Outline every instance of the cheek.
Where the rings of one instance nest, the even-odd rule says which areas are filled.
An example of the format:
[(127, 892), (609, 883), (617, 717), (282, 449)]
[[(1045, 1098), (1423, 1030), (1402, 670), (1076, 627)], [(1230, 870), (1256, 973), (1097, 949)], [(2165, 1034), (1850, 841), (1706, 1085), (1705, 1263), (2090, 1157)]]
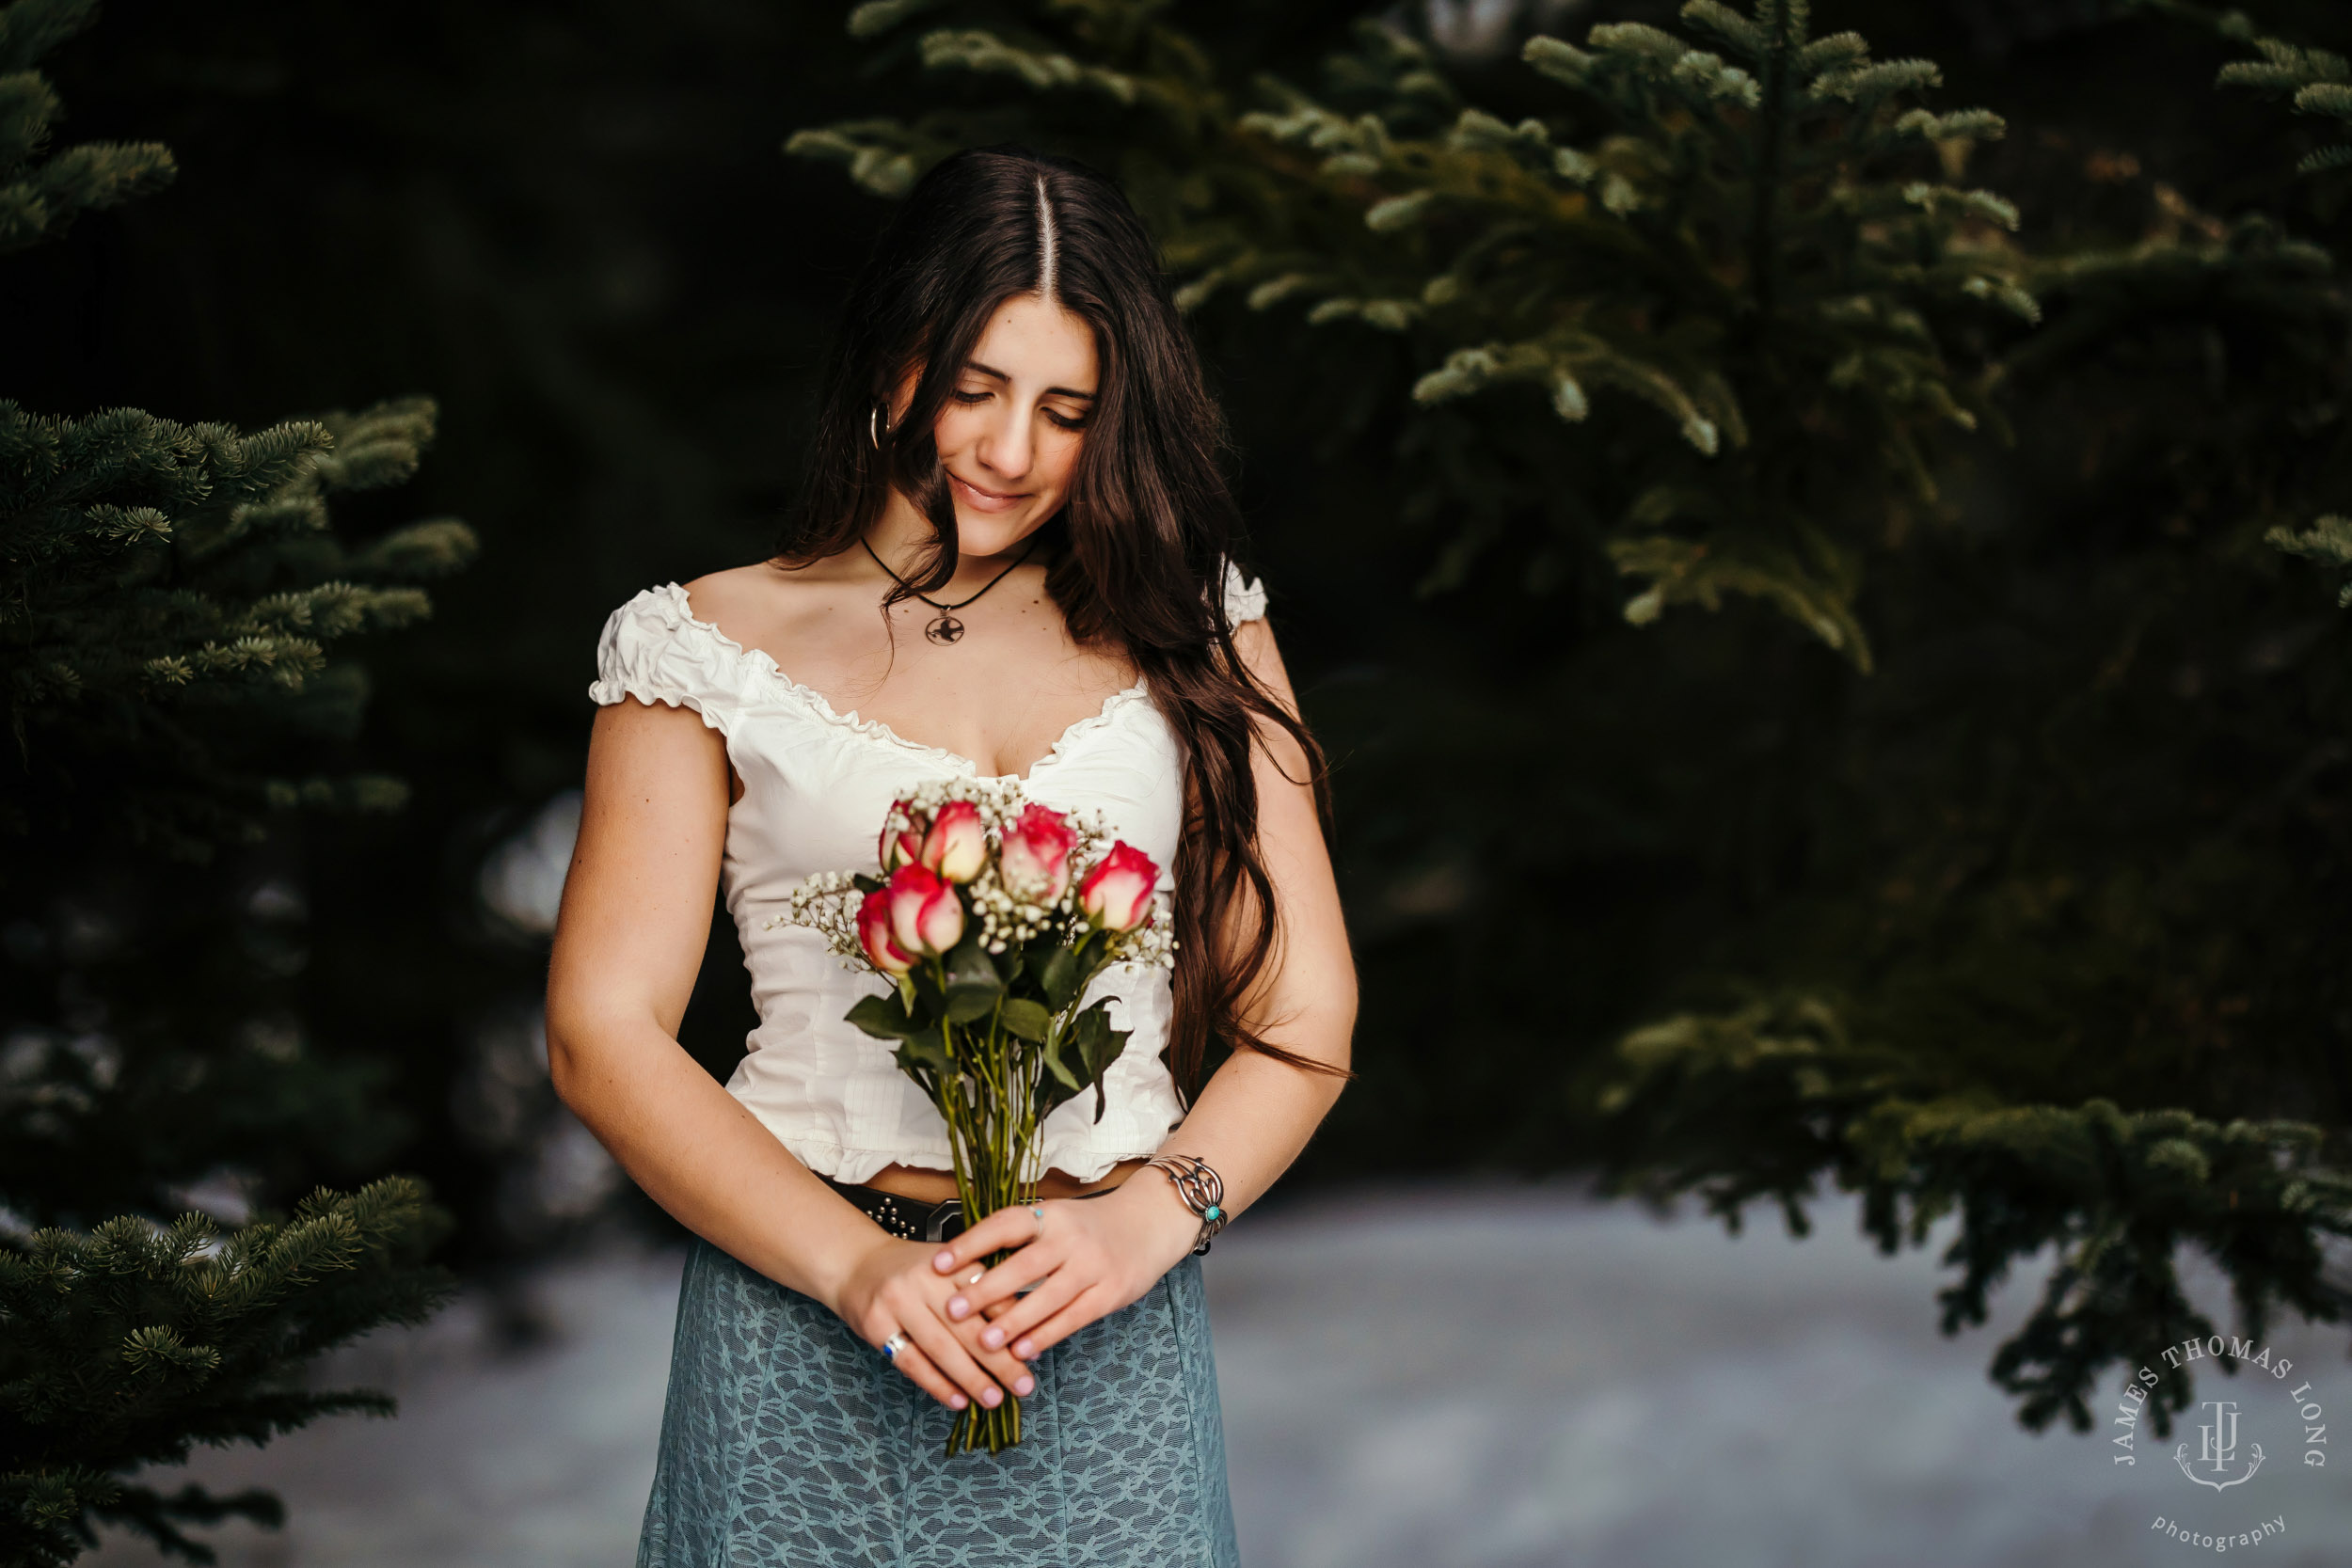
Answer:
[(1083, 443), (1080, 434), (1057, 430), (1040, 442), (1038, 464), (1042, 478), (1057, 490), (1065, 489), (1074, 473)]
[(935, 446), (943, 457), (961, 451), (972, 444), (978, 433), (979, 420), (972, 408), (951, 403), (934, 420), (933, 435)]

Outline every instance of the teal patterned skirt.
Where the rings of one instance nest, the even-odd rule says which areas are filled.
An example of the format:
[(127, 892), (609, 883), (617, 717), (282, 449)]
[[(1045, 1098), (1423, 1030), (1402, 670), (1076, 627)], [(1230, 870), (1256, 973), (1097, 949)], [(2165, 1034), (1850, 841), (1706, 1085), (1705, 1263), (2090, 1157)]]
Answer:
[(697, 1239), (685, 1264), (657, 1468), (639, 1548), (638, 1568), (1238, 1568), (1219, 1407), (1199, 1258), (1187, 1257), (1135, 1303), (1079, 1330), (1031, 1362), (1039, 1386), (1024, 1402), (1024, 1442), (1002, 1452), (943, 1453), (953, 1414), (921, 1390), (829, 1310)]

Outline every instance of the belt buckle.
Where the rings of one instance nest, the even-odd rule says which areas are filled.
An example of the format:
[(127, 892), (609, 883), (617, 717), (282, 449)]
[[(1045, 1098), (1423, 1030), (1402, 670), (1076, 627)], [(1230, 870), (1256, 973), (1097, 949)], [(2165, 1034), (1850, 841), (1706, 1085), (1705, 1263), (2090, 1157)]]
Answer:
[(939, 1243), (948, 1239), (947, 1226), (953, 1222), (958, 1232), (967, 1227), (963, 1223), (962, 1208), (960, 1199), (950, 1198), (932, 1208), (926, 1221), (926, 1242)]

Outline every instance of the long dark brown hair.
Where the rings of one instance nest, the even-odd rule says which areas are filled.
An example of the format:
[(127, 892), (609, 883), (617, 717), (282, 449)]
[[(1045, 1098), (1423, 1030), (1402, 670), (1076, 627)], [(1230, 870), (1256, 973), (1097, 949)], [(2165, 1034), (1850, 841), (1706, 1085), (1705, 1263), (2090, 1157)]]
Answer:
[[(933, 527), (924, 572), (890, 591), (883, 608), (946, 586), (959, 562), (954, 508), (931, 429), (995, 306), (1015, 295), (1041, 293), (1090, 325), (1100, 375), (1066, 502), (1034, 537), (1048, 553), (1047, 587), (1077, 642), (1120, 650), (1136, 668), (1182, 749), (1186, 786), (1184, 825), (1174, 873), (1178, 944), (1168, 1066), (1187, 1106), (1207, 1076), (1213, 1041), (1345, 1078), (1355, 1074), (1270, 1043), (1242, 1015), (1279, 945), (1274, 891), (1256, 843), (1260, 804), (1250, 760), (1260, 721), (1287, 732), (1306, 756), (1318, 817), (1327, 837), (1331, 819), (1326, 759), (1310, 732), (1249, 672), (1236, 651), (1222, 593), (1227, 562), (1238, 542), (1239, 518), (1221, 467), (1227, 434), (1145, 227), (1112, 180), (1077, 162), (1008, 146), (959, 151), (929, 170), (888, 223), (850, 293), (823, 382), (803, 487), (773, 559), (796, 566), (853, 547), (882, 514), (895, 485)], [(919, 367), (911, 403), (893, 424), (888, 414), (893, 391)]]

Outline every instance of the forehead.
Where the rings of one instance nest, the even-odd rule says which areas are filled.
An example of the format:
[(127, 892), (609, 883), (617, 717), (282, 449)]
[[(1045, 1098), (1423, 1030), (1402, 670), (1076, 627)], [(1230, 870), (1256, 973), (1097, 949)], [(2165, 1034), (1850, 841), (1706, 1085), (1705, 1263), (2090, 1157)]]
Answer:
[(1002, 301), (993, 309), (972, 352), (972, 359), (1002, 372), (1015, 381), (1064, 387), (1074, 390), (1092, 391), (1097, 372), (1097, 354), (1092, 331), (1083, 320), (1060, 306), (1025, 293)]

